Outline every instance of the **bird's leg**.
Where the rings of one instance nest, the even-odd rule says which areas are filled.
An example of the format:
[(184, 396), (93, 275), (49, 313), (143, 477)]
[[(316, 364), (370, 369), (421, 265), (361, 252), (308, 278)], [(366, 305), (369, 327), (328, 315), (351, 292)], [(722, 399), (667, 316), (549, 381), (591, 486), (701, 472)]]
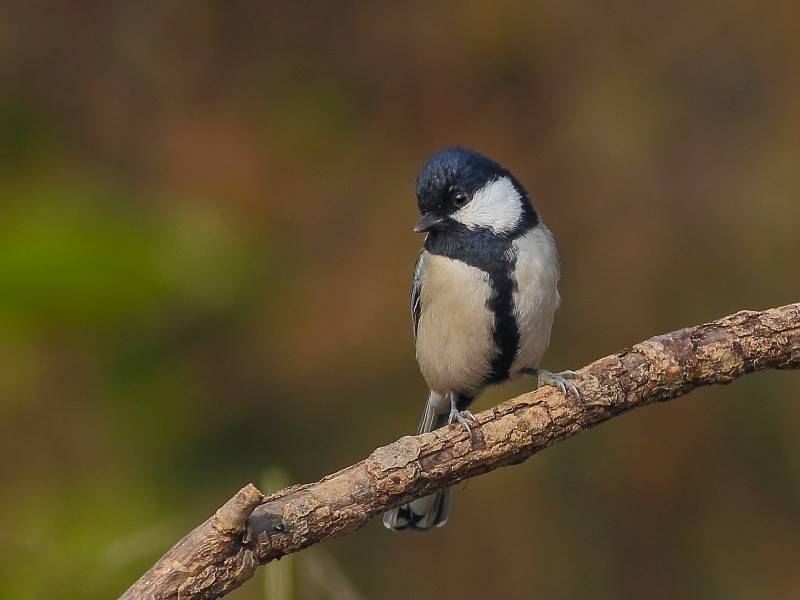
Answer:
[(537, 376), (538, 386), (547, 385), (559, 388), (565, 395), (572, 394), (576, 399), (581, 400), (582, 398), (579, 390), (571, 380), (579, 378), (578, 374), (571, 370), (566, 370), (559, 373), (555, 373), (541, 369), (529, 368), (522, 371), (527, 374)]
[(474, 414), (468, 410), (458, 410), (457, 394), (450, 392), (449, 394), (451, 411), (449, 415), (448, 424), (452, 424), (454, 421), (458, 421), (467, 431), (471, 437), (472, 431), (467, 421), (467, 418), (471, 419), (474, 423), (478, 423), (478, 421)]

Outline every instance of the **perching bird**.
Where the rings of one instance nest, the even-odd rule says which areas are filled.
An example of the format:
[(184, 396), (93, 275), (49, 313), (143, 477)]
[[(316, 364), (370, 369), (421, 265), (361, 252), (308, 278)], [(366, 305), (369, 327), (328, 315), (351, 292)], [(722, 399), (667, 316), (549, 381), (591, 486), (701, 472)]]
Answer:
[[(579, 397), (572, 370), (555, 374), (538, 368), (549, 342), (554, 315), (558, 304), (559, 259), (553, 236), (537, 215), (523, 186), (511, 173), (497, 163), (473, 151), (455, 146), (437, 152), (422, 166), (416, 181), (417, 202), (421, 215), (413, 231), (427, 234), (415, 266), (411, 297), (412, 318), (417, 362), (430, 391), (417, 433), (425, 433), (457, 421), (471, 431), (466, 418), (476, 419), (466, 408), (485, 387), (525, 373), (537, 375), (539, 384), (554, 385)], [(383, 525), (392, 530), (427, 530), (444, 525), (449, 515), (451, 490), (447, 488), (384, 513)]]

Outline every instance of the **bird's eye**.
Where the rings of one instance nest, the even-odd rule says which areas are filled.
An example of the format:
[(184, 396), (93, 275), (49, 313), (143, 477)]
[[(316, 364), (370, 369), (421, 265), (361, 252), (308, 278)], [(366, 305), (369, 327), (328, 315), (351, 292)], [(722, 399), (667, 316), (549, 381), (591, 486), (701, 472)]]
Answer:
[(468, 195), (462, 191), (458, 191), (453, 197), (453, 201), (456, 206), (461, 207), (467, 203), (469, 199)]

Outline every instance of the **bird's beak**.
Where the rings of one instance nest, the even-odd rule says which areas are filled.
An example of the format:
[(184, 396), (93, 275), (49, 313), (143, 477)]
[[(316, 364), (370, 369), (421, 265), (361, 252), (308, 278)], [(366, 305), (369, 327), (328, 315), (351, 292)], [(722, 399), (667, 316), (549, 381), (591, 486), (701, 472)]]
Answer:
[(443, 221), (444, 217), (435, 214), (431, 212), (428, 212), (423, 214), (414, 226), (414, 232), (419, 233), (428, 231)]

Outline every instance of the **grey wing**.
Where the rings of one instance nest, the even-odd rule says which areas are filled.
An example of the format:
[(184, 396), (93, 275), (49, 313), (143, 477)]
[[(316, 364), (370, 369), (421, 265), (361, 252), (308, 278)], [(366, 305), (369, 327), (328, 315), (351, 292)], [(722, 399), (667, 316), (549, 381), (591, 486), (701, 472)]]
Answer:
[(415, 266), (411, 292), (411, 308), (414, 340), (416, 341), (417, 333), (421, 312), (421, 298), (422, 276), (422, 272), (424, 257), (424, 249), (418, 255)]

